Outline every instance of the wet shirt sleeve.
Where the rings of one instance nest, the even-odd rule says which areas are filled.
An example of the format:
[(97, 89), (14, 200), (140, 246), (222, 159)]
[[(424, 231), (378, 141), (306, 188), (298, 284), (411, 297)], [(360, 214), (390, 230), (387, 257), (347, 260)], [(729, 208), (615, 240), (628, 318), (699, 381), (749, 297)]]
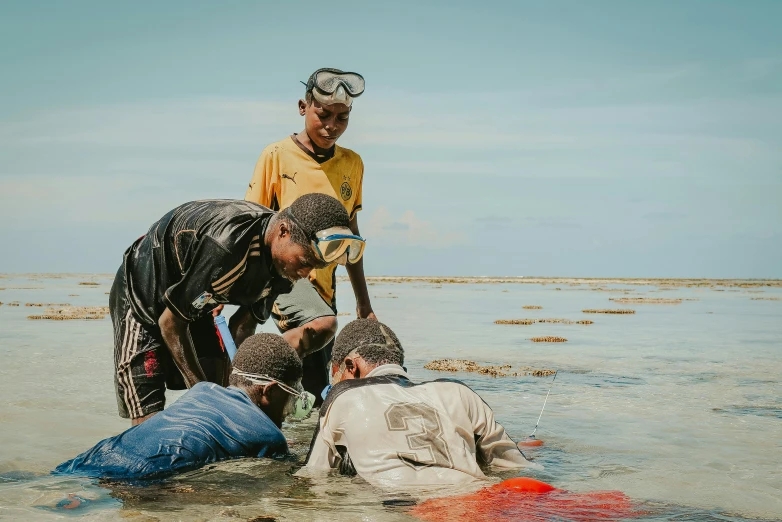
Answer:
[(483, 462), (488, 465), (506, 468), (518, 468), (530, 465), (516, 444), (507, 434), (503, 426), (496, 422), (493, 411), (475, 392), (465, 386), (460, 391), (463, 399), (468, 405), (474, 433), (476, 440), (476, 449)]
[(257, 162), (252, 177), (245, 195), (245, 200), (255, 202), (273, 210), (279, 210), (279, 204), (280, 198), (278, 194), (279, 188), (279, 177), (275, 164), (273, 154), (274, 148), (267, 147), (262, 153)]
[(251, 312), (256, 321), (263, 325), (267, 321), (271, 314), (274, 303), (279, 295), (289, 293), (292, 289), (293, 285), (290, 281), (276, 276), (272, 281), (270, 285), (263, 293), (261, 298), (250, 307)]
[(325, 415), (319, 419), (321, 424), (318, 435), (313, 443), (309, 457), (306, 466), (308, 470), (314, 470), (327, 471), (338, 467), (340, 456), (336, 446), (341, 441), (343, 430), (338, 428), (339, 421), (334, 417), (339, 415), (334, 408), (335, 403), (330, 406)]
[(212, 298), (217, 290), (230, 283), (240, 272), (246, 260), (237, 259), (238, 256), (227, 250), (207, 235), (199, 241), (193, 256), (182, 277), (178, 282), (167, 288), (164, 294), (164, 301), (167, 307), (176, 315), (185, 321), (192, 322), (201, 315), (214, 308), (219, 304)]

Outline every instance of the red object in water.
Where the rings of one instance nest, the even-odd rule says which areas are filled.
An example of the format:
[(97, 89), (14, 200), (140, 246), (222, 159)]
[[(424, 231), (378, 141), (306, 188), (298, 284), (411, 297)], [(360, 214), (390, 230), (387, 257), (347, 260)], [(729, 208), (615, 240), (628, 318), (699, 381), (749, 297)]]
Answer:
[(486, 488), (470, 495), (430, 499), (412, 508), (409, 513), (422, 520), (433, 522), (467, 521), (476, 522), (525, 521), (540, 522), (555, 520), (564, 520), (578, 522), (589, 522), (597, 520), (613, 520), (638, 517), (643, 513), (635, 509), (629, 498), (619, 491), (603, 491), (583, 493), (573, 493), (556, 488), (547, 483), (524, 477), (517, 477)]
[(516, 444), (520, 447), (538, 447), (543, 445), (544, 444), (542, 440), (532, 438), (528, 438), (526, 439), (521, 441)]
[(556, 490), (556, 488), (544, 482), (525, 477), (516, 477), (518, 478), (509, 479), (504, 481), (489, 488), (489, 489), (497, 491), (510, 490), (519, 492), (538, 493), (545, 493)]

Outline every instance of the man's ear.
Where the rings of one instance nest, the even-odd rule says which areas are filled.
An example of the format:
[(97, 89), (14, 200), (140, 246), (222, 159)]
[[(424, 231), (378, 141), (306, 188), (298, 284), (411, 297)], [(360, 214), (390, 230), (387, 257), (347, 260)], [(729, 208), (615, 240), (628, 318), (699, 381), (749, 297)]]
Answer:
[(346, 358), (345, 361), (346, 370), (356, 379), (360, 377), (360, 372), (358, 367), (352, 358)]
[(280, 220), (278, 227), (278, 237), (282, 239), (283, 238), (287, 236), (290, 236), (290, 229), (288, 223), (284, 221)]
[(272, 399), (271, 398), (271, 393), (276, 384), (275, 382), (271, 382), (273, 383), (268, 383), (264, 385), (257, 385), (262, 388), (261, 389), (261, 394), (268, 400)]
[(306, 109), (307, 104), (305, 99), (300, 99), (298, 102), (298, 107), (300, 115), (303, 116), (305, 115)]

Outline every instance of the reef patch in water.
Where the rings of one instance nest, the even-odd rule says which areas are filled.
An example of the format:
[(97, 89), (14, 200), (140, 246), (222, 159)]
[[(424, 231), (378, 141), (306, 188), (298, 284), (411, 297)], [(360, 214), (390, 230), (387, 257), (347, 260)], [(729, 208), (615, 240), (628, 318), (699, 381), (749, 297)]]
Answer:
[(477, 373), (494, 377), (506, 377), (529, 376), (543, 377), (553, 375), (556, 370), (535, 368), (527, 366), (520, 367), (513, 371), (512, 365), (482, 365), (474, 361), (462, 359), (438, 359), (425, 364), (423, 368), (436, 371), (459, 372), (468, 372)]
[(597, 314), (595, 313), (606, 314), (636, 314), (635, 310), (627, 309), (585, 309), (581, 311), (584, 313), (590, 313)]
[(655, 298), (633, 297), (627, 298), (609, 298), (609, 300), (619, 303), (626, 304), (649, 304), (672, 305), (677, 305), (682, 303), (682, 299), (678, 298)]
[(506, 325), (508, 324), (513, 325), (531, 325), (537, 323), (564, 324), (576, 324), (585, 325), (594, 324), (594, 322), (590, 320), (580, 320), (576, 321), (563, 318), (545, 318), (535, 319), (526, 318), (522, 319), (501, 319), (495, 320), (495, 324)]
[(97, 306), (92, 307), (80, 306), (67, 306), (58, 308), (47, 308), (43, 314), (27, 316), (29, 320), (55, 320), (59, 321), (70, 320), (97, 320), (104, 319), (109, 312), (109, 308)]

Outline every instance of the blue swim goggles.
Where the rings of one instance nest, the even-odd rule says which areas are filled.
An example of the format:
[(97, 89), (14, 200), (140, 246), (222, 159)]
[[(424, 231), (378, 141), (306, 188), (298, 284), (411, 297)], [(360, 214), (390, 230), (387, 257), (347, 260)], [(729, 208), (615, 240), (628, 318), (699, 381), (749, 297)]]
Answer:
[(332, 227), (316, 233), (315, 238), (311, 241), (312, 247), (319, 259), (329, 264), (334, 263), (345, 265), (346, 263), (353, 264), (359, 261), (363, 255), (366, 242), (363, 237), (353, 234), (348, 227)]

